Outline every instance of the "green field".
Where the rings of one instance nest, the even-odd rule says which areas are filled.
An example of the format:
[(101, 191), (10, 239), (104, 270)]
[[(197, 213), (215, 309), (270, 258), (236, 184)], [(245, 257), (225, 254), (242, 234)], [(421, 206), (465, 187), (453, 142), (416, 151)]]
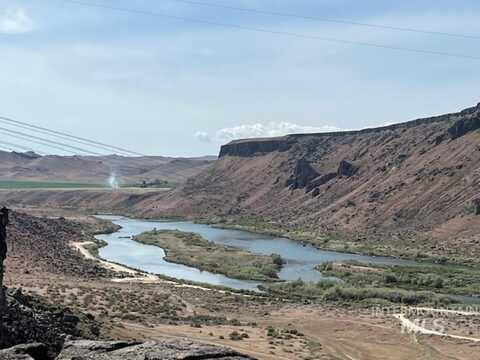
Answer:
[(77, 182), (59, 181), (27, 181), (5, 180), (0, 180), (0, 189), (33, 189), (66, 188), (64, 189), (73, 188), (108, 188), (107, 184), (101, 184)]

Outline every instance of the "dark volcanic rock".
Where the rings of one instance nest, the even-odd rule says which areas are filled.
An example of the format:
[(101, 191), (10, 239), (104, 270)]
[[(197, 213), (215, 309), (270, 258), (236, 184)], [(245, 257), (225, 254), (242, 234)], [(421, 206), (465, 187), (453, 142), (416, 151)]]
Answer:
[(230, 156), (249, 157), (258, 154), (267, 153), (275, 151), (286, 151), (290, 149), (292, 143), (288, 141), (284, 138), (274, 138), (272, 139), (256, 139), (249, 141), (234, 141), (228, 144), (222, 146), (220, 151), (219, 158), (229, 155)]
[(83, 340), (79, 341), (66, 342), (64, 348), (56, 360), (147, 360), (151, 359), (174, 360), (193, 360), (197, 359), (207, 360), (211, 359), (234, 360), (245, 360), (253, 358), (240, 354), (230, 349), (221, 347), (196, 343), (186, 340), (167, 340), (141, 343), (116, 341), (112, 342), (101, 342)]
[(7, 298), (8, 307), (0, 315), (0, 349), (22, 344), (37, 342), (45, 343), (51, 357), (59, 352), (67, 335), (73, 336), (79, 338), (96, 338), (99, 334), (99, 325), (87, 315), (79, 314), (73, 314), (70, 310), (63, 308), (50, 305), (43, 302), (40, 298), (27, 295), (18, 290), (11, 289), (8, 293)]
[(49, 359), (47, 346), (41, 343), (32, 343), (30, 344), (25, 344), (19, 345), (6, 349), (0, 351), (0, 359), (5, 360), (38, 360)]
[(294, 173), (291, 178), (287, 182), (287, 186), (290, 186), (291, 189), (305, 188), (313, 179), (318, 178), (320, 174), (311, 166), (309, 162), (304, 159), (299, 159), (295, 167)]
[(337, 173), (329, 173), (322, 175), (314, 179), (308, 184), (306, 188), (306, 192), (309, 192), (315, 188), (317, 188), (322, 185), (337, 177)]
[(472, 202), (473, 210), (475, 215), (480, 215), (480, 198), (476, 198), (472, 200)]
[(343, 159), (340, 163), (337, 171), (337, 175), (340, 177), (350, 177), (354, 175), (358, 170), (358, 167)]
[(320, 190), (318, 187), (314, 189), (312, 193), (312, 197), (316, 197), (320, 195)]
[(451, 139), (455, 139), (460, 137), (472, 131), (476, 130), (480, 128), (480, 116), (478, 115), (475, 117), (459, 119), (448, 129), (448, 134), (450, 135)]

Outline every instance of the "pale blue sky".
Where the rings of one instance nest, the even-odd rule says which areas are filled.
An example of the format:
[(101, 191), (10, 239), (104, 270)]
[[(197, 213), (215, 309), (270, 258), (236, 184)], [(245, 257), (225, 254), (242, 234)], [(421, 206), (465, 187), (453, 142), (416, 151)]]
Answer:
[[(151, 154), (191, 156), (217, 153), (220, 144), (234, 137), (275, 135), (290, 132), (364, 128), (458, 110), (480, 101), (478, 90), (480, 60), (465, 59), (388, 50), (246, 31), (152, 16), (81, 6), (62, 0), (5, 0), (0, 3), (0, 116), (6, 116)], [(278, 0), (197, 0), (206, 2), (271, 11), (446, 32), (480, 35), (480, 2), (472, 0), (468, 1)], [(87, 0), (95, 3), (271, 30), (412, 48), (465, 54), (480, 57), (480, 39), (466, 39), (375, 29), (294, 18), (253, 14), (224, 9), (185, 4), (170, 0)]]

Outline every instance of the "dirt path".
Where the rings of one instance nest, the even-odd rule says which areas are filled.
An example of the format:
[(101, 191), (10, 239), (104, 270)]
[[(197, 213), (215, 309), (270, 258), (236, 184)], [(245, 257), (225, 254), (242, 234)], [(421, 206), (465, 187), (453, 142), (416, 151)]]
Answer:
[(142, 273), (124, 266), (103, 260), (98, 258), (91, 254), (89, 250), (85, 248), (86, 245), (90, 245), (95, 243), (87, 241), (88, 242), (75, 242), (71, 245), (76, 248), (85, 258), (98, 261), (102, 267), (116, 272), (120, 272), (127, 273), (131, 275), (135, 275), (137, 277), (131, 278), (112, 279), (114, 281), (123, 280), (127, 281), (131, 281), (137, 279), (143, 281), (159, 281), (158, 277), (154, 275), (146, 273)]
[[(205, 287), (198, 285), (185, 284), (169, 280), (165, 280), (153, 274), (148, 273), (135, 270), (122, 265), (103, 260), (93, 255), (85, 246), (88, 245), (94, 244), (93, 242), (88, 241), (84, 242), (73, 242), (72, 246), (80, 252), (87, 259), (98, 261), (104, 268), (117, 272), (127, 273), (134, 276), (133, 277), (119, 278), (115, 278), (111, 279), (112, 282), (121, 283), (129, 283), (134, 282), (139, 283), (152, 284), (157, 283), (168, 284), (181, 289), (182, 287), (202, 290), (207, 291), (216, 291), (222, 293), (227, 293), (227, 291)], [(250, 296), (245, 294), (244, 294), (244, 296)]]

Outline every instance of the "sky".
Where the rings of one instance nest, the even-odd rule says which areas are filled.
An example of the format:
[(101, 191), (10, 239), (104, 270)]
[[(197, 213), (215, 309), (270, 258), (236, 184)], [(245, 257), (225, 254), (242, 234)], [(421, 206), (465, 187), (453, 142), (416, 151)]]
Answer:
[[(133, 10), (125, 11), (83, 5), (67, 0), (1, 0), (0, 8), (0, 115), (130, 149), (149, 155), (194, 156), (218, 154), (220, 145), (236, 138), (283, 135), (287, 133), (332, 131), (373, 127), (459, 110), (480, 103), (479, 82), (480, 48), (480, 2), (473, 0), (446, 1), (442, 0), (392, 1), (368, 0), (200, 0), (196, 2), (290, 14), (299, 16), (279, 16), (169, 0), (87, 0), (83, 2)], [(328, 19), (469, 35), (477, 38), (434, 35), (323, 21), (319, 19)], [(427, 54), (321, 40), (327, 38), (404, 48), (461, 54), (479, 59)], [(303, 36), (288, 36), (279, 33), (290, 33)], [(4, 140), (20, 142), (1, 135)]]

